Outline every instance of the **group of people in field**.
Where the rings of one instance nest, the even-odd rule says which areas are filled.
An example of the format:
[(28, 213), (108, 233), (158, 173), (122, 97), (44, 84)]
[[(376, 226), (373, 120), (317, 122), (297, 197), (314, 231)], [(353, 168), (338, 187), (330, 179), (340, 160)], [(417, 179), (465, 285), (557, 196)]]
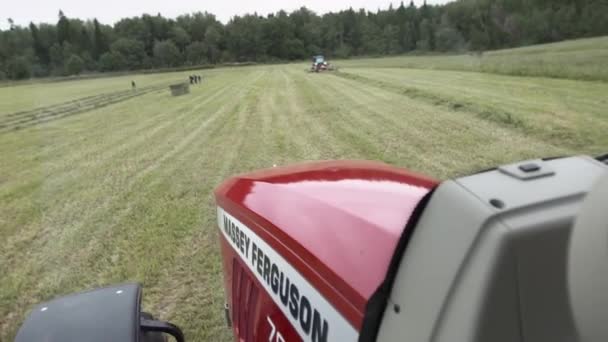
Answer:
[(197, 84), (202, 82), (202, 76), (198, 75), (191, 75), (189, 76), (190, 84)]
[[(202, 83), (202, 76), (198, 75), (190, 75), (189, 78), (190, 84), (195, 84)], [(135, 81), (132, 80), (131, 82), (132, 90), (136, 90), (137, 88)]]

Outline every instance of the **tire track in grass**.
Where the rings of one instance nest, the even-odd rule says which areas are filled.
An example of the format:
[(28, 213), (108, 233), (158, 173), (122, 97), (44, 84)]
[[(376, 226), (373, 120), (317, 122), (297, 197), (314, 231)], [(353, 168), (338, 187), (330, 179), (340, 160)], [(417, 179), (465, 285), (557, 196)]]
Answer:
[[(333, 116), (334, 108), (327, 106), (328, 100), (320, 99), (319, 92), (314, 90), (320, 86), (311, 80), (320, 75), (314, 74), (306, 74), (296, 73), (294, 69), (290, 69), (290, 74), (293, 75), (295, 90), (295, 94), (294, 98), (298, 107), (304, 108), (301, 115), (294, 116), (293, 120), (301, 121), (303, 125), (311, 135), (309, 143), (314, 146), (320, 153), (320, 159), (336, 159), (353, 158), (357, 154), (351, 145), (345, 143), (336, 136), (335, 131), (330, 128), (335, 125), (339, 125), (338, 120), (331, 120), (327, 121), (327, 116)], [(332, 97), (333, 94), (324, 90), (321, 96)]]
[(297, 124), (296, 118), (301, 114), (299, 109), (294, 106), (294, 97), (298, 95), (294, 90), (290, 80), (290, 76), (285, 73), (283, 68), (278, 68), (275, 79), (273, 80), (280, 91), (273, 95), (275, 100), (271, 109), (273, 113), (273, 123), (275, 123), (275, 127), (272, 133), (274, 137), (278, 132), (278, 138), (282, 147), (281, 152), (282, 157), (278, 165), (310, 158), (311, 152), (310, 140), (305, 135), (310, 132), (311, 127), (303, 127)]
[(303, 132), (307, 148), (305, 158), (309, 160), (323, 160), (339, 158), (344, 155), (333, 137), (317, 116), (328, 114), (320, 110), (315, 109), (316, 100), (314, 96), (309, 96), (311, 84), (304, 79), (310, 75), (299, 72), (295, 73), (293, 69), (284, 68), (283, 71), (286, 83), (285, 88), (288, 92), (290, 121), (299, 131)]
[[(272, 66), (267, 69), (269, 75), (266, 85), (260, 94), (260, 101), (256, 105), (256, 116), (259, 121), (266, 122), (265, 130), (259, 131), (250, 131), (256, 142), (255, 146), (248, 149), (249, 153), (255, 157), (247, 161), (247, 165), (241, 166), (244, 170), (250, 170), (256, 168), (265, 168), (272, 167), (274, 164), (281, 165), (290, 160), (301, 157), (306, 144), (299, 132), (293, 130), (289, 119), (288, 94), (285, 88), (284, 76), (280, 67)], [(267, 143), (260, 145), (256, 144), (259, 141)]]
[(260, 98), (257, 110), (261, 117), (260, 120), (261, 124), (260, 128), (262, 137), (261, 144), (263, 148), (261, 155), (262, 160), (261, 162), (265, 165), (283, 164), (282, 157), (278, 152), (278, 148), (279, 144), (274, 134), (273, 124), (276, 119), (276, 92), (269, 90), (273, 83), (269, 82), (277, 77), (278, 69), (272, 69), (269, 73), (272, 78), (266, 85), (259, 97)]
[(327, 114), (319, 110), (312, 108), (316, 103), (315, 99), (308, 96), (310, 89), (310, 84), (303, 79), (309, 74), (303, 74), (301, 70), (295, 71), (288, 67), (281, 67), (282, 80), (281, 87), (284, 89), (282, 106), (288, 128), (289, 131), (298, 132), (299, 141), (298, 144), (303, 153), (297, 158), (289, 158), (294, 162), (301, 162), (305, 160), (322, 160), (334, 158), (341, 154), (337, 152), (337, 146), (331, 139), (331, 135), (326, 128), (318, 119), (317, 116)]
[(332, 111), (336, 108), (328, 108), (326, 96), (330, 97), (332, 95), (325, 93), (321, 94), (316, 88), (321, 87), (309, 79), (318, 75), (298, 75), (295, 71), (289, 70), (291, 79), (295, 79), (293, 92), (298, 106), (302, 106), (306, 109), (299, 115), (294, 115), (293, 120), (301, 121), (306, 130), (312, 135), (308, 143), (317, 146), (317, 149), (323, 151), (323, 155), (328, 154), (340, 158), (344, 158), (345, 153), (336, 152), (339, 146), (345, 146), (340, 140), (336, 138), (335, 132), (331, 128), (337, 121), (332, 120), (326, 123), (326, 117), (333, 115)]
[(259, 123), (260, 121), (258, 108), (260, 100), (270, 87), (268, 83), (272, 78), (272, 74), (266, 70), (257, 81), (261, 83), (251, 90), (247, 96), (242, 96), (240, 101), (240, 112), (239, 119), (235, 130), (231, 133), (239, 136), (235, 143), (235, 147), (224, 158), (222, 165), (220, 169), (218, 182), (234, 173), (239, 171), (232, 168), (237, 160), (247, 160), (251, 157), (246, 153), (250, 149), (256, 150), (254, 156), (259, 156), (263, 150), (261, 143), (263, 143), (265, 136), (264, 131), (260, 129)]
[(264, 104), (266, 110), (269, 115), (272, 126), (266, 131), (270, 134), (269, 136), (275, 143), (277, 151), (276, 164), (280, 165), (285, 162), (288, 158), (289, 153), (288, 138), (287, 134), (285, 130), (283, 118), (284, 113), (277, 109), (277, 96), (281, 91), (275, 91), (277, 92), (265, 97), (267, 99)]
[(247, 171), (258, 168), (268, 168), (274, 165), (280, 165), (303, 156), (303, 151), (307, 142), (299, 133), (294, 131), (291, 127), (292, 116), (291, 109), (287, 104), (291, 101), (291, 94), (285, 82), (283, 71), (280, 67), (273, 66), (267, 68), (267, 76), (264, 84), (252, 105), (252, 127), (241, 134), (248, 136), (249, 143), (243, 147), (244, 163), (238, 163), (238, 169), (231, 169), (226, 175)]
[(314, 84), (311, 78), (305, 78), (309, 85), (305, 88), (309, 90), (308, 95), (314, 101), (314, 105), (320, 113), (326, 114), (317, 116), (321, 125), (326, 126), (340, 144), (347, 147), (348, 155), (342, 156), (342, 158), (353, 159), (371, 159), (389, 161), (383, 155), (383, 147), (376, 137), (370, 136), (370, 128), (365, 126), (365, 120), (360, 113), (355, 113), (350, 112), (351, 104), (343, 101), (334, 94), (329, 86), (333, 79), (326, 77), (330, 75), (315, 74), (316, 78)]

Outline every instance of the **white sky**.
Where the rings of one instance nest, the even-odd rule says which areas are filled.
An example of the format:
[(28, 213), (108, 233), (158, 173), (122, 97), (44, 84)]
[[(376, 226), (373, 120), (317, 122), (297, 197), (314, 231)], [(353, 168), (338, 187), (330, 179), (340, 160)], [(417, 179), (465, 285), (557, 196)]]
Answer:
[[(138, 16), (144, 13), (155, 14), (160, 12), (163, 16), (173, 18), (179, 15), (199, 11), (207, 11), (216, 15), (220, 21), (227, 22), (232, 16), (256, 12), (263, 15), (283, 9), (290, 11), (304, 6), (320, 14), (331, 11), (346, 9), (351, 6), (355, 9), (363, 8), (374, 11), (379, 8), (386, 9), (392, 1), (394, 7), (399, 6), (400, 0), (287, 0), (217, 0), (209, 2), (200, 0), (98, 0), (94, 1), (86, 0), (0, 0), (0, 29), (8, 29), (7, 19), (12, 18), (17, 25), (26, 26), (31, 20), (35, 23), (45, 22), (56, 23), (59, 9), (61, 9), (68, 17), (84, 19), (91, 19), (95, 17), (102, 23), (111, 24), (124, 17)], [(428, 4), (446, 3), (450, 0), (427, 0)], [(424, 0), (413, 0), (417, 5), (421, 5)], [(405, 4), (409, 4), (409, 0), (405, 0)]]

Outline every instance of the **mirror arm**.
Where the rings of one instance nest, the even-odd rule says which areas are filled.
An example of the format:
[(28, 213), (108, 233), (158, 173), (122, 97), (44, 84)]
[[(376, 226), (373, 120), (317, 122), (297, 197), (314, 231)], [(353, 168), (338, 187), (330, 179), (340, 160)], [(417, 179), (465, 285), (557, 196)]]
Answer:
[(168, 322), (158, 321), (155, 320), (141, 319), (140, 324), (141, 329), (146, 332), (159, 332), (166, 333), (174, 337), (177, 342), (185, 342), (183, 333), (179, 327)]

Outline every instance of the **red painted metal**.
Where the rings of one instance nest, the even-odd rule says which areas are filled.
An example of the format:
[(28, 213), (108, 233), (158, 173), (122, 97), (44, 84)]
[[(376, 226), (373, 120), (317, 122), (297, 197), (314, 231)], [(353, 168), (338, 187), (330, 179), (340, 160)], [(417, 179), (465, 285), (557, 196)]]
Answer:
[[(356, 329), (360, 330), (367, 302), (384, 278), (396, 245), (416, 205), (430, 190), (438, 184), (436, 180), (381, 163), (360, 161), (334, 161), (310, 163), (259, 171), (231, 178), (216, 189), (216, 198), (218, 205), (245, 224), (277, 251), (313, 285)], [(254, 326), (267, 326), (259, 312), (269, 312), (275, 316), (283, 316), (271, 299), (263, 294), (264, 289), (260, 286)], [(232, 273), (233, 269), (232, 260), (238, 257), (222, 236), (226, 289), (233, 289)], [(254, 332), (255, 340), (262, 340), (264, 336)], [(235, 293), (228, 293), (229, 299), (234, 302)], [(251, 281), (258, 286), (257, 280), (251, 277)], [(298, 333), (285, 332), (290, 335)]]
[[(224, 284), (228, 301), (231, 305), (230, 316), (235, 336), (235, 341), (244, 342), (254, 341), (267, 342), (271, 333), (272, 328), (268, 320), (269, 318), (275, 326), (276, 331), (274, 341), (284, 341), (297, 342), (302, 340), (278, 306), (274, 302), (271, 297), (264, 295), (264, 289), (249, 269), (243, 265), (241, 260), (224, 237), (220, 235), (220, 243), (222, 252), (224, 271)], [(244, 294), (254, 294), (255, 298), (247, 298)], [(278, 338), (279, 334), (283, 339)]]

